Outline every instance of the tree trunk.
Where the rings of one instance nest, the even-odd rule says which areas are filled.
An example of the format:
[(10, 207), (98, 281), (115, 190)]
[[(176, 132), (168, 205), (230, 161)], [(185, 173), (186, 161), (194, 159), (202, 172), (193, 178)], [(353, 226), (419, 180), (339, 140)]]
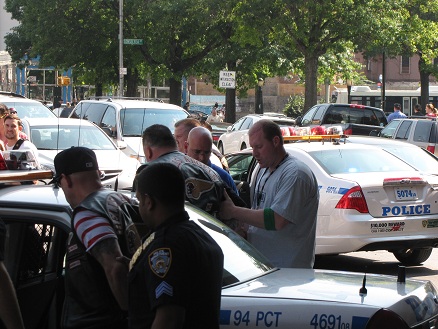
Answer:
[(170, 86), (170, 93), (169, 98), (170, 96), (169, 103), (172, 104), (180, 106), (181, 106), (181, 98), (182, 100), (181, 89), (182, 85), (181, 83), (181, 79), (176, 80), (175, 78), (170, 78), (169, 82)]
[(103, 94), (103, 86), (101, 82), (99, 82), (95, 84), (95, 96), (102, 96)]
[(418, 65), (420, 74), (421, 95), (421, 106), (424, 113), (426, 105), (428, 102), (429, 104), (429, 79), (430, 73), (429, 71), (425, 69), (425, 63), (421, 53), (419, 54), (420, 58), (419, 63)]
[(128, 73), (126, 77), (127, 85), (126, 97), (136, 97), (138, 96), (137, 92), (138, 88), (138, 70), (134, 68), (135, 69), (132, 69), (128, 70)]
[(318, 57), (313, 54), (306, 54), (305, 57), (305, 96), (304, 109), (304, 113), (308, 111), (311, 107), (317, 104), (317, 91)]
[[(226, 89), (226, 99), (225, 106), (226, 110), (224, 122), (233, 123), (236, 121), (236, 89), (234, 88), (232, 89)], [(236, 66), (237, 66), (235, 61), (232, 61), (227, 63), (228, 70), (232, 71), (236, 71)]]

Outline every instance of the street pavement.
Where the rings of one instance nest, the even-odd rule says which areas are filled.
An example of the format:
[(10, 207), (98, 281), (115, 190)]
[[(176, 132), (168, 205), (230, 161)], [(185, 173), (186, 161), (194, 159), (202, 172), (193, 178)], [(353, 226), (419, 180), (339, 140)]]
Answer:
[[(317, 256), (314, 268), (324, 269), (328, 269), (348, 271), (373, 273), (382, 274), (387, 274), (397, 276), (399, 264), (401, 265), (393, 255), (393, 254), (386, 251), (374, 251), (370, 252), (359, 252), (344, 254), (336, 256)], [(438, 249), (434, 249), (428, 260), (419, 266), (406, 266), (406, 278), (422, 280), (430, 280), (438, 290)]]

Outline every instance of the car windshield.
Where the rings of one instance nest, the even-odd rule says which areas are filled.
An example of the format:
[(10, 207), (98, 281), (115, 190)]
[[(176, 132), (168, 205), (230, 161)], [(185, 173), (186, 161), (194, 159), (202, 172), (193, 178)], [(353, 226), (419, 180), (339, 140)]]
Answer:
[(418, 170), (424, 172), (429, 173), (438, 174), (438, 158), (429, 152), (419, 147), (403, 147), (387, 145), (383, 145), (382, 148), (406, 162), (411, 165)]
[(94, 150), (112, 150), (116, 149), (115, 144), (107, 137), (108, 136), (96, 127), (84, 126), (38, 126), (36, 127), (31, 127), (31, 140), (36, 147), (41, 150), (63, 150), (71, 147), (72, 146), (84, 146)]
[(159, 109), (130, 108), (120, 110), (120, 120), (122, 128), (122, 134), (126, 137), (141, 137), (144, 130), (154, 124), (161, 124), (167, 126), (173, 133), (174, 129), (174, 124), (178, 121), (187, 117), (187, 113), (181, 110)]
[(377, 149), (336, 149), (313, 151), (309, 152), (309, 155), (319, 164), (323, 167), (328, 174), (360, 173), (375, 172), (408, 171), (412, 171), (414, 168), (384, 150), (375, 148)]
[(3, 102), (8, 108), (14, 108), (17, 112), (17, 114), (21, 119), (26, 118), (52, 118), (56, 116), (51, 110), (42, 104), (36, 101), (34, 102), (22, 102), (24, 101), (16, 102), (7, 101)]
[(220, 246), (224, 255), (224, 270), (223, 274), (222, 285), (225, 286), (249, 280), (253, 278), (261, 275), (274, 268), (263, 255), (259, 252), (251, 245), (227, 226), (210, 216), (206, 213), (194, 207), (186, 207), (191, 219), (196, 221)]

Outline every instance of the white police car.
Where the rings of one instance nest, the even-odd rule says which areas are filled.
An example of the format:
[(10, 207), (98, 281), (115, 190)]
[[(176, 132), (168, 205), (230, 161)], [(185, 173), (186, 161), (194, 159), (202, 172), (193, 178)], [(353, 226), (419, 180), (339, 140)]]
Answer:
[[(221, 328), (276, 328), (349, 329), (434, 328), (438, 323), (438, 298), (436, 288), (428, 281), (418, 281), (387, 276), (353, 273), (325, 270), (297, 269), (283, 269), (273, 268), (260, 253), (233, 231), (199, 209), (187, 204), (186, 209), (191, 217), (217, 241), (224, 253), (223, 285), (220, 318)], [(5, 264), (15, 285), (26, 328), (59, 328), (60, 317), (64, 295), (63, 270), (66, 241), (70, 228), (71, 209), (68, 205), (61, 189), (42, 185), (0, 187), (0, 216), (7, 224), (7, 236), (5, 254)], [(38, 171), (22, 171), (16, 170), (14, 179), (28, 180), (38, 178)], [(8, 171), (0, 171), (0, 182), (11, 181), (11, 176)], [(46, 179), (49, 173), (42, 171), (40, 179)]]
[[(376, 146), (325, 142), (299, 143), (284, 144), (287, 152), (305, 162), (314, 171), (320, 190), (320, 200), (318, 212), (316, 239), (316, 254), (337, 254), (358, 251), (387, 250), (393, 253), (398, 260), (407, 265), (418, 265), (428, 259), (434, 247), (438, 245), (438, 176), (422, 173), (396, 157)], [(241, 194), (249, 202), (248, 184), (252, 174), (258, 170), (250, 148), (227, 156), (231, 174), (235, 180), (246, 181)]]

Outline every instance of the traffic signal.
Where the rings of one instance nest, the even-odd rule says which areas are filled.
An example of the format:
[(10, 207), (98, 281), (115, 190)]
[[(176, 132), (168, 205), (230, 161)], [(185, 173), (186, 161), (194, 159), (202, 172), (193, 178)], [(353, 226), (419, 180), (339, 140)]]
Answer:
[(58, 76), (57, 79), (57, 84), (61, 86), (68, 86), (70, 83), (70, 78), (67, 76)]

